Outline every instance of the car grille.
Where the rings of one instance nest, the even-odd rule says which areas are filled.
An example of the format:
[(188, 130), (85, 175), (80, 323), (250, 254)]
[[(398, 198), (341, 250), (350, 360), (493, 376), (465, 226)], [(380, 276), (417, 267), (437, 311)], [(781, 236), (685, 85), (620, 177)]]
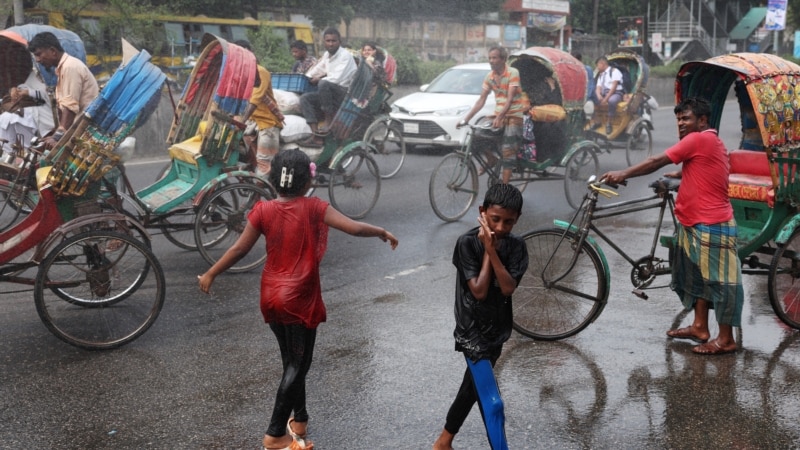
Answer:
[(435, 122), (429, 121), (403, 120), (403, 122), (413, 123), (417, 123), (419, 126), (419, 133), (414, 134), (410, 133), (404, 133), (404, 136), (419, 138), (430, 138), (430, 139), (446, 134), (446, 132), (437, 124)]

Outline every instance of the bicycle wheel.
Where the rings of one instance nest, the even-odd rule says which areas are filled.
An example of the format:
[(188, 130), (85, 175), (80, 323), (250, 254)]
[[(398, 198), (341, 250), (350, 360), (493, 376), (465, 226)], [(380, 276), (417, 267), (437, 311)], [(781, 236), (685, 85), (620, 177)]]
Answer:
[(187, 200), (177, 206), (161, 219), (157, 222), (163, 231), (164, 236), (172, 243), (182, 249), (189, 250), (197, 250), (194, 234), (194, 226), (197, 219), (194, 206), (192, 204), (192, 200)]
[(397, 174), (403, 165), (406, 154), (406, 147), (402, 132), (402, 125), (398, 122), (393, 120), (387, 116), (382, 116), (372, 122), (366, 131), (363, 139), (374, 151), (372, 155), (376, 162), (380, 171), (380, 176), (385, 179), (390, 178)]
[[(89, 350), (116, 348), (137, 338), (153, 324), (162, 308), (165, 296), (165, 283), (163, 271), (157, 259), (145, 245), (130, 235), (106, 230), (97, 230), (78, 234), (65, 239), (49, 253), (39, 267), (34, 288), (34, 297), (37, 311), (42, 321), (52, 333), (67, 343)], [(114, 250), (109, 250), (111, 242), (115, 243)]]
[(768, 285), (770, 302), (775, 313), (783, 322), (795, 329), (800, 329), (800, 229), (794, 231), (788, 241), (784, 245), (779, 245), (772, 260), (769, 272)]
[(584, 141), (570, 157), (565, 167), (565, 194), (569, 205), (575, 209), (579, 208), (587, 191), (587, 182), (592, 175), (597, 175), (599, 169), (599, 165), (596, 152), (596, 145), (588, 141)]
[[(514, 295), (514, 329), (531, 338), (543, 340), (557, 340), (574, 335), (586, 328), (600, 313), (607, 298), (607, 274), (599, 253), (589, 244), (584, 242), (578, 252), (574, 266), (570, 267), (575, 251), (576, 236), (568, 231), (562, 241), (563, 229), (545, 229), (531, 232), (523, 236), (529, 253), (529, 267)], [(548, 279), (559, 279), (553, 283)]]
[[(239, 183), (226, 186), (218, 190), (209, 196), (198, 211), (194, 231), (196, 246), (205, 260), (212, 265), (221, 258), (228, 249), (234, 244), (246, 227), (248, 214), (259, 200), (270, 200), (274, 197), (267, 191), (255, 185)], [(254, 249), (231, 267), (228, 271), (233, 272), (240, 272), (247, 271), (264, 263), (266, 255), (261, 249), (265, 248), (261, 237)]]
[(17, 184), (4, 180), (0, 180), (0, 232), (7, 230), (23, 220), (35, 207), (38, 201), (38, 193), (34, 190), (30, 191)]
[(432, 173), (429, 184), (429, 197), (431, 205), (436, 215), (443, 221), (450, 222), (458, 220), (465, 215), (477, 198), (479, 188), (477, 171), (474, 165), (464, 153), (457, 152), (446, 155), (440, 162)]
[(652, 155), (652, 134), (646, 122), (642, 121), (636, 124), (627, 141), (626, 154), (627, 161), (630, 166), (640, 163)]
[(366, 216), (376, 204), (380, 193), (380, 176), (378, 166), (374, 159), (367, 152), (365, 148), (356, 148), (338, 162), (330, 174), (329, 187), (329, 197), (332, 206), (346, 216), (352, 219), (360, 219)]

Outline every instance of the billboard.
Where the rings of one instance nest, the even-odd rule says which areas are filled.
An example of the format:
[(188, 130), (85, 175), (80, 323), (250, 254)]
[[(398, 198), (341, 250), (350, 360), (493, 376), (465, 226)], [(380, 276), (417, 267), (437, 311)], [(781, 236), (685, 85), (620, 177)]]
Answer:
[(643, 16), (634, 16), (630, 17), (618, 17), (618, 35), (619, 47), (641, 47), (643, 44), (645, 33), (644, 25), (645, 21)]

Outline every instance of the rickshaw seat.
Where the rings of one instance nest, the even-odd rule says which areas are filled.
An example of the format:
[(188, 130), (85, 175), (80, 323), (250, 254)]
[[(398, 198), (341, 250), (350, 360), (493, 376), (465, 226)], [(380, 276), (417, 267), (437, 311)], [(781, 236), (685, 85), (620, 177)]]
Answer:
[(734, 150), (729, 153), (730, 168), (728, 193), (730, 198), (735, 199), (766, 202), (770, 207), (774, 207), (775, 191), (770, 172), (769, 163), (765, 152), (748, 150)]
[(52, 169), (52, 166), (45, 167), (41, 167), (37, 169), (35, 174), (36, 176), (36, 183), (38, 190), (42, 191), (41, 190), (47, 183), (48, 176)]
[(200, 151), (202, 142), (199, 135), (185, 141), (171, 145), (169, 151), (170, 158), (180, 160), (193, 165), (198, 165), (196, 160), (202, 156)]

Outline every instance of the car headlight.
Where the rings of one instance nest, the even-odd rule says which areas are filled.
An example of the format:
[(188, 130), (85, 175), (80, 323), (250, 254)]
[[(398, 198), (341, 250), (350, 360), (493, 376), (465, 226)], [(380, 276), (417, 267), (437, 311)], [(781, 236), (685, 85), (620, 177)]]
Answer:
[(454, 107), (446, 109), (435, 111), (434, 110), (433, 115), (438, 116), (461, 116), (467, 113), (471, 109), (471, 105), (461, 105), (463, 106)]

